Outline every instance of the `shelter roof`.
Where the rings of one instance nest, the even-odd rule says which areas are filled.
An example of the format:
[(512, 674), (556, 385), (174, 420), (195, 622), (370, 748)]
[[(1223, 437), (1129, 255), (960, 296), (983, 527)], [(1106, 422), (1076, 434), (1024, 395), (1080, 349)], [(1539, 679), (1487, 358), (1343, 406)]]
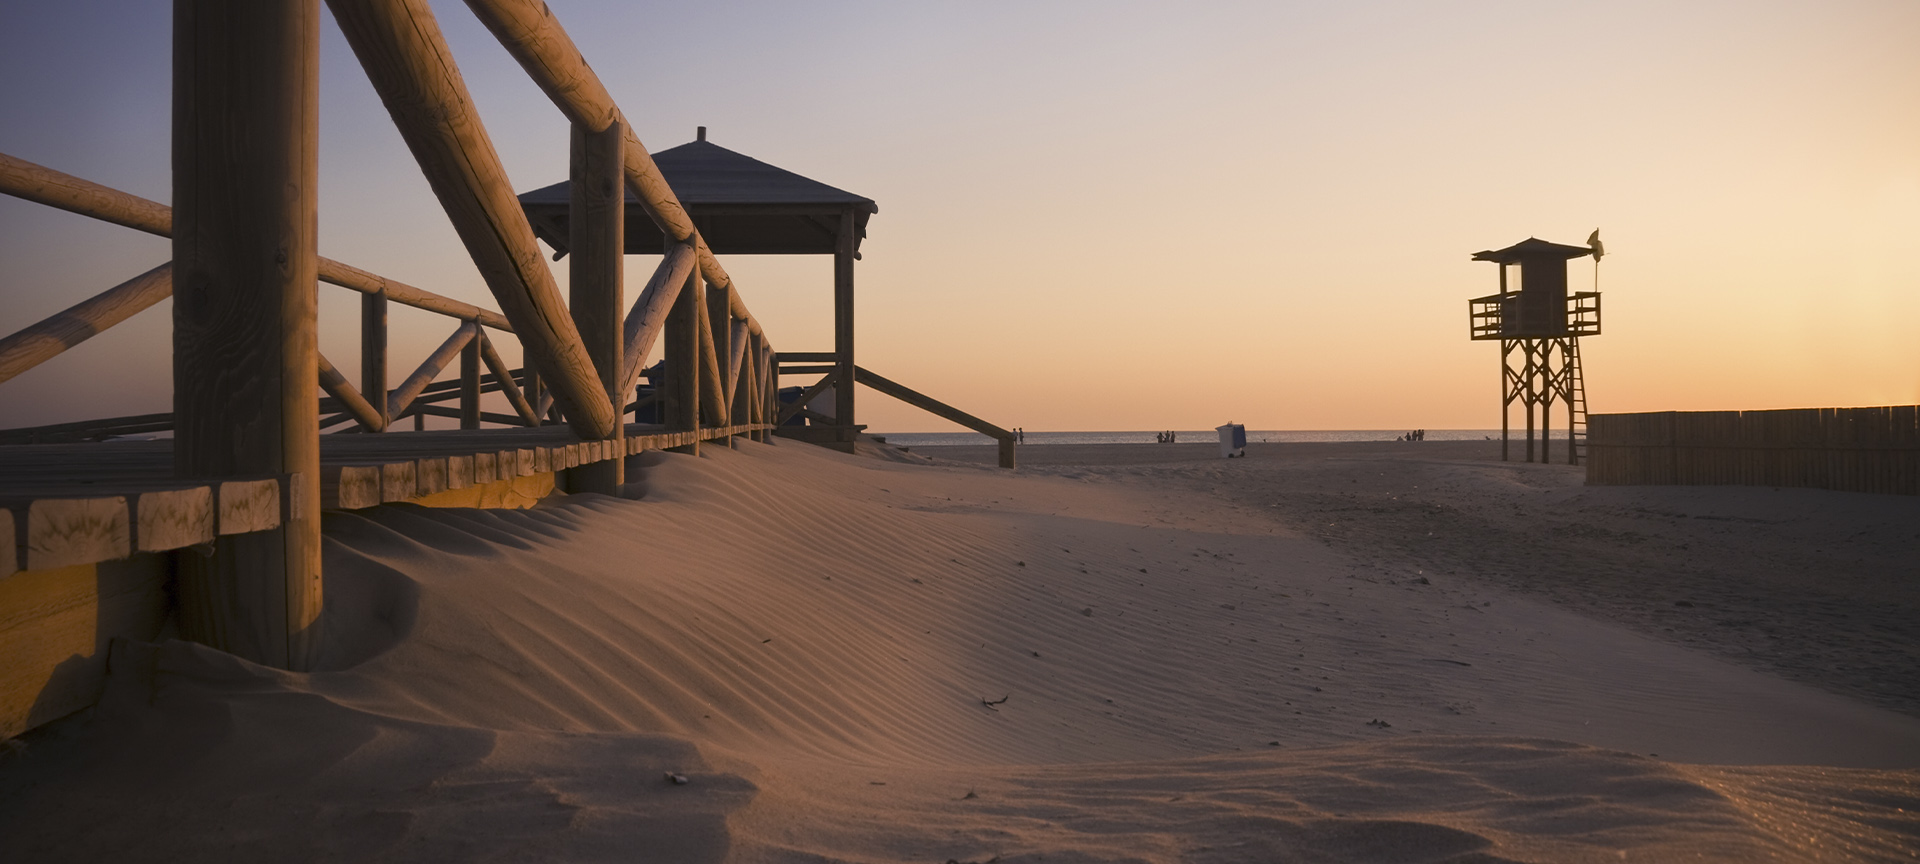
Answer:
[(1472, 260), (1511, 264), (1527, 259), (1542, 260), (1567, 260), (1592, 254), (1592, 248), (1559, 244), (1531, 237), (1504, 249), (1481, 251), (1473, 254)]
[[(856, 251), (870, 216), (878, 211), (874, 200), (834, 187), (705, 141), (703, 127), (700, 139), (652, 154), (653, 160), (715, 254), (833, 254), (842, 213), (851, 212), (854, 219)], [(563, 254), (568, 249), (569, 184), (563, 181), (518, 196), (538, 236)], [(662, 249), (662, 236), (630, 189), (626, 193), (627, 252), (656, 253)]]

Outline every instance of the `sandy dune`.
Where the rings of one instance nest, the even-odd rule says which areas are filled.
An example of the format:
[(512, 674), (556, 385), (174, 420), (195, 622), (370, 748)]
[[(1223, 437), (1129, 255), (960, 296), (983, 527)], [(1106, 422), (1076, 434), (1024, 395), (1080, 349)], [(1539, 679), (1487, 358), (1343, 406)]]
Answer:
[[(1877, 496), (1787, 496), (1753, 505), (1665, 490), (1587, 490), (1557, 467), (1488, 465), (1472, 448), (1280, 445), (1228, 463), (1151, 445), (1074, 454), (1027, 447), (1017, 476), (950, 460), (857, 458), (792, 443), (656, 458), (628, 499), (578, 495), (523, 513), (389, 507), (328, 517), (329, 672), (274, 673), (183, 642), (118, 646), (109, 698), (96, 712), (31, 736), (0, 764), (0, 860), (1253, 861), (1905, 860), (1920, 844), (1920, 724), (1897, 677), (1915, 649), (1911, 631), (1834, 623), (1867, 601), (1795, 612), (1808, 598), (1893, 586), (1873, 614), (1894, 619), (1916, 590), (1898, 571), (1796, 581), (1776, 553), (1853, 525), (1848, 555), (1912, 567), (1914, 503)], [(1635, 555), (1571, 568), (1566, 550), (1619, 544), (1529, 517), (1551, 503), (1571, 512), (1652, 510)], [(1662, 622), (1733, 598), (1767, 613), (1779, 651), (1741, 653)], [(1674, 542), (1711, 552), (1685, 579), (1634, 577), (1635, 562), (1670, 567)], [(1750, 506), (1767, 527), (1725, 535), (1750, 523), (1695, 518)], [(1758, 574), (1735, 592), (1715, 577), (1731, 568)], [(1421, 478), (1433, 491), (1372, 489)]]

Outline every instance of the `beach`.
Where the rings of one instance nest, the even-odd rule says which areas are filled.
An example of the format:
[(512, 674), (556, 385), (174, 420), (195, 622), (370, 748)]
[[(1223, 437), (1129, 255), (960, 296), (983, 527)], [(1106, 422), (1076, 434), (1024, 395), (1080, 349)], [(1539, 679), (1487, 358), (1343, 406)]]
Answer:
[(1920, 845), (1920, 498), (1738, 487), (1585, 487), (1579, 468), (1498, 461), (1497, 441), (1250, 445), (1245, 459), (1219, 460), (1214, 444), (1026, 446), (1016, 473), (993, 469), (991, 448), (866, 446), (852, 456), (783, 440), (686, 455), (653, 453), (621, 496), (561, 495), (523, 512), (389, 506), (325, 516), (326, 639), (322, 672), (276, 672), (181, 640), (117, 644), (100, 706), (22, 738), (0, 758), (0, 860), (633, 861), (748, 862), (1909, 860)]

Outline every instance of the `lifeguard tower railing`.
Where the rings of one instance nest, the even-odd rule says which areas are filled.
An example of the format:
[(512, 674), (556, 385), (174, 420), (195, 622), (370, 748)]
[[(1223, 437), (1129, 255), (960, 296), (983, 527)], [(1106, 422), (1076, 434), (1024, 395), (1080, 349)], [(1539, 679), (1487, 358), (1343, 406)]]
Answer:
[(1599, 292), (1574, 292), (1567, 296), (1565, 330), (1558, 332), (1520, 332), (1507, 326), (1507, 321), (1517, 321), (1516, 307), (1522, 294), (1518, 290), (1470, 299), (1470, 339), (1478, 341), (1524, 338), (1549, 338), (1596, 335), (1601, 333), (1601, 302)]

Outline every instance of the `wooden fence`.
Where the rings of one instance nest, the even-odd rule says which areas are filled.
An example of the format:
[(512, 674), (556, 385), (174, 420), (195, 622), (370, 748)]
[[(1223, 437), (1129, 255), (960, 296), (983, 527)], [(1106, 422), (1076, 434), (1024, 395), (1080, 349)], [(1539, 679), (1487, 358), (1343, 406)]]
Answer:
[(1665, 412), (1593, 415), (1589, 422), (1587, 483), (1597, 485), (1740, 485), (1813, 488), (1889, 494), (1920, 494), (1920, 406), (1701, 412)]

